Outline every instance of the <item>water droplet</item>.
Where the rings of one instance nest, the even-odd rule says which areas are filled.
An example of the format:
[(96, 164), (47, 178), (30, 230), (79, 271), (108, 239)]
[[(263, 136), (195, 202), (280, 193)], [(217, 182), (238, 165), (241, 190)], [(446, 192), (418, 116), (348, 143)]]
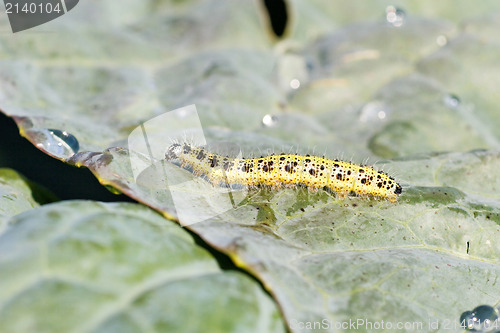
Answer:
[(272, 127), (276, 125), (278, 120), (277, 116), (272, 115), (268, 114), (267, 114), (263, 117), (262, 121), (263, 125), (267, 127)]
[(78, 140), (71, 134), (65, 131), (54, 129), (31, 129), (25, 132), (36, 144), (39, 148), (44, 150), (51, 155), (60, 158), (65, 159), (69, 158), (78, 152), (79, 146)]
[(290, 82), (290, 87), (293, 89), (298, 89), (300, 86), (300, 81), (297, 79), (292, 79)]
[(464, 329), (469, 330), (473, 329), (473, 320), (472, 322), (473, 315), (472, 311), (464, 311), (460, 317), (460, 324)]
[(376, 120), (383, 120), (387, 117), (388, 113), (388, 109), (384, 102), (378, 101), (374, 101), (368, 103), (364, 105), (361, 111), (360, 118), (361, 122), (366, 122)]
[(467, 311), (463, 312), (460, 318), (460, 325), (470, 331), (485, 332), (491, 331), (492, 328), (494, 328), (494, 323), (498, 320), (500, 315), (498, 309), (495, 308), (488, 305), (482, 305), (477, 307), (471, 311)]
[(405, 12), (401, 9), (398, 8), (391, 5), (391, 6), (386, 7), (386, 20), (391, 26), (396, 27), (401, 27), (405, 22), (406, 16)]
[(439, 46), (443, 46), (447, 44), (448, 41), (446, 36), (442, 35), (441, 35), (437, 37), (436, 42)]
[(459, 98), (455, 95), (451, 94), (447, 94), (443, 97), (443, 101), (446, 106), (452, 109), (455, 109), (459, 107), (460, 103), (461, 103)]
[(281, 51), (288, 53), (282, 54), (278, 57), (276, 76), (277, 75), (279, 85), (285, 92), (289, 92), (291, 90), (295, 90), (302, 86), (310, 80), (310, 71), (308, 68), (308, 64), (306, 60), (303, 56), (285, 51)]

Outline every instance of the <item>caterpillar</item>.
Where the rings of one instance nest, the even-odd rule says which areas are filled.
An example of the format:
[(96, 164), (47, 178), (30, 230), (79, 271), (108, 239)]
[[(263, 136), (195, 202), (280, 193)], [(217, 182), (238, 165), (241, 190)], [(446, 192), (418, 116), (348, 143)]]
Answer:
[(368, 195), (387, 198), (391, 202), (396, 202), (398, 197), (402, 192), (402, 187), (391, 177), (370, 167), (337, 160), (333, 160), (321, 157), (306, 155), (288, 154), (272, 155), (258, 158), (238, 159), (222, 156), (208, 152), (206, 149), (186, 143), (173, 143), (167, 150), (165, 154), (166, 160), (179, 160), (182, 167), (191, 167), (195, 176), (203, 175), (214, 185), (234, 185), (257, 186), (266, 185), (273, 188), (290, 187), (301, 184), (307, 187), (312, 193), (321, 188), (326, 188), (336, 193), (341, 198), (345, 198), (349, 193), (353, 192), (359, 195)]

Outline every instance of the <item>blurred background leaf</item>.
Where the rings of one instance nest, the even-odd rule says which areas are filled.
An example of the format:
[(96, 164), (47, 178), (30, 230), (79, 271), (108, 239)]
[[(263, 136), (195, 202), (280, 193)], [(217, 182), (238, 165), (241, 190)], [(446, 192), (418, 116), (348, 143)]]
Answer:
[(127, 203), (108, 204), (86, 201), (66, 201), (30, 210), (9, 220), (9, 226), (0, 237), (0, 270), (9, 273), (1, 275), (0, 310), (0, 328), (2, 332), (64, 332), (73, 331), (96, 332), (134, 332), (157, 331), (197, 332), (207, 330), (215, 332), (284, 332), (276, 305), (254, 280), (237, 271), (222, 271), (209, 252), (198, 246), (187, 232), (143, 206)]

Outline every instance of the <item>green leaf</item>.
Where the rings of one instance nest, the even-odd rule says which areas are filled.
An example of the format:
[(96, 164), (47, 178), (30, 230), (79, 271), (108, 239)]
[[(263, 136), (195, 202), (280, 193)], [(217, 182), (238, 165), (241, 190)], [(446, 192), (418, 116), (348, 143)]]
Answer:
[(13, 170), (5, 168), (0, 168), (0, 234), (6, 226), (8, 219), (13, 216), (23, 212), (37, 207), (41, 204), (47, 203), (56, 200), (53, 194), (50, 193), (46, 190), (28, 181), (22, 176)]
[(500, 273), (500, 246), (496, 240), (500, 235), (500, 208), (497, 177), (491, 177), (500, 166), (499, 153), (478, 152), (467, 154), (449, 154), (392, 162), (389, 167), (403, 180), (404, 191), (397, 204), (360, 198), (338, 200), (326, 193), (311, 194), (304, 190), (263, 191), (235, 210), (190, 226), (210, 243), (225, 249), (241, 266), (260, 276), (278, 300), (291, 326), (327, 319), (332, 323), (340, 323), (359, 318), (373, 322), (421, 322), (425, 328), (429, 320), (437, 320), (442, 330), (448, 323), (457, 324), (461, 313), (469, 309), (471, 304), (496, 304), (500, 291), (496, 280)]
[(207, 330), (213, 332), (250, 332), (261, 331), (278, 332), (283, 330), (276, 307), (256, 282), (239, 272), (222, 272), (210, 253), (195, 244), (191, 236), (181, 228), (148, 209), (136, 204), (108, 204), (86, 201), (68, 201), (28, 211), (11, 219), (9, 228), (0, 237), (0, 282), (0, 331), (5, 332), (132, 332), (159, 331), (194, 332)]
[[(150, 179), (149, 186), (134, 182), (131, 173), (127, 183), (121, 178), (120, 186), (159, 210), (182, 216), (181, 223), (189, 224), (201, 216), (207, 216), (207, 220), (188, 226), (211, 245), (227, 253), (236, 264), (258, 276), (277, 299), (290, 325), (326, 319), (334, 323), (360, 317), (373, 321), (382, 320), (395, 323), (402, 320), (427, 323), (430, 319), (439, 321), (443, 325), (457, 322), (462, 312), (469, 309), (471, 304), (495, 304), (500, 289), (494, 282), (499, 273), (500, 245), (495, 241), (500, 235), (500, 198), (497, 189), (500, 185), (496, 172), (500, 166), (500, 155), (495, 152), (478, 152), (429, 155), (378, 164), (376, 168), (390, 170), (404, 186), (398, 203), (362, 198), (337, 199), (328, 192), (309, 193), (306, 189), (232, 191), (237, 206), (233, 209), (228, 197), (208, 183), (177, 167), (164, 164), (168, 174), (183, 184), (186, 195), (180, 197), (190, 209), (179, 212), (179, 201), (174, 205), (161, 165), (145, 179)], [(112, 156), (106, 168), (113, 171), (126, 153), (110, 151), (105, 156)], [(485, 271), (490, 278), (484, 280)], [(456, 292), (468, 286), (466, 291)]]

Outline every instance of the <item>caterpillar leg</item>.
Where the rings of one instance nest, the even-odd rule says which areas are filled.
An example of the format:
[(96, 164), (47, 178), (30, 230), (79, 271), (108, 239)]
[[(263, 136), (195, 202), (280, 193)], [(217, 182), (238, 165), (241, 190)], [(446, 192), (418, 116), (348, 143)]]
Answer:
[(347, 198), (348, 192), (337, 192), (337, 198), (343, 200)]
[(319, 189), (319, 187), (309, 186), (307, 187), (310, 192), (312, 193), (316, 193)]
[(396, 203), (398, 198), (396, 197), (398, 196), (389, 196), (388, 199), (391, 203)]

